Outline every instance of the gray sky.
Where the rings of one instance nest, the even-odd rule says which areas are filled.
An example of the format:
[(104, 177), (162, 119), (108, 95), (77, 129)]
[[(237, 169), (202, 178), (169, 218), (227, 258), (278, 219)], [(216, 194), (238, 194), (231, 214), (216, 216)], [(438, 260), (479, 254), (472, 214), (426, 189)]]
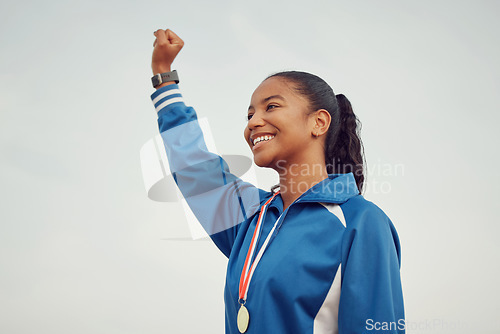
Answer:
[[(171, 241), (190, 236), (180, 203), (160, 203), (149, 200), (143, 182), (139, 154), (141, 147), (158, 133), (155, 111), (151, 103), (150, 64), (154, 29), (171, 27), (186, 43), (173, 67), (179, 71), (183, 95), (202, 117), (208, 117), (219, 153), (252, 156), (242, 137), (246, 112), (252, 92), (267, 75), (280, 70), (299, 69), (321, 75), (337, 92), (347, 95), (361, 121), (368, 166), (366, 198), (380, 206), (396, 225), (402, 245), (402, 276), (409, 333), (493, 333), (498, 326), (494, 323), (499, 295), (497, 283), (499, 255), (497, 213), (499, 175), (493, 171), (500, 161), (497, 155), (500, 52), (498, 17), (500, 3), (493, 1), (287, 1), (218, 2), (200, 1), (81, 1), (6, 1), (0, 3), (0, 200), (0, 333), (143, 333), (190, 332), (223, 333), (224, 324), (223, 292), (226, 258), (208, 241)], [(272, 172), (257, 170), (259, 186), (267, 188), (277, 180)]]

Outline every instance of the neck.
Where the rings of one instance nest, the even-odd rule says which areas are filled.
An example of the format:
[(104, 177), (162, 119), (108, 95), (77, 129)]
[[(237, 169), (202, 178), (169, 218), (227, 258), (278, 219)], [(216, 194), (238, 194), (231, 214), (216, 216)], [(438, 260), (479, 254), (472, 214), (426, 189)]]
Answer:
[(327, 178), (328, 176), (325, 163), (317, 163), (293, 164), (284, 168), (280, 168), (279, 174), (280, 178), (280, 194), (283, 201), (284, 209), (291, 205), (294, 201), (313, 186)]

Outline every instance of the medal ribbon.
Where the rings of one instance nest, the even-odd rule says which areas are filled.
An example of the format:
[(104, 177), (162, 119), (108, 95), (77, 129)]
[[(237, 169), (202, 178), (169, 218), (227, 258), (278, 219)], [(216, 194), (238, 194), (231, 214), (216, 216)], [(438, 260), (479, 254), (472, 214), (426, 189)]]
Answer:
[[(269, 241), (275, 230), (278, 222), (281, 218), (278, 218), (271, 231), (270, 231), (253, 262), (250, 265), (250, 261), (254, 254), (257, 246), (257, 242), (263, 226), (263, 222), (265, 215), (268, 206), (279, 192), (278, 190), (270, 199), (269, 198), (261, 208), (258, 219), (251, 242), (240, 278), (239, 287), (239, 303), (243, 305), (247, 299), (247, 295), (250, 282), (256, 267), (269, 243)], [(243, 303), (240, 301), (243, 300)]]

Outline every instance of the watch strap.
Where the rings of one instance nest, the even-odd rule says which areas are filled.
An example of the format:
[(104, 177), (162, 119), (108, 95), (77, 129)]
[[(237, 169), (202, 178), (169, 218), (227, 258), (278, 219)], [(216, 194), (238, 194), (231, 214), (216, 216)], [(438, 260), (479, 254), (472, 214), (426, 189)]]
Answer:
[(155, 75), (151, 78), (153, 86), (155, 88), (163, 83), (171, 81), (174, 81), (176, 84), (179, 83), (179, 78), (176, 70), (173, 71), (164, 73), (159, 73)]

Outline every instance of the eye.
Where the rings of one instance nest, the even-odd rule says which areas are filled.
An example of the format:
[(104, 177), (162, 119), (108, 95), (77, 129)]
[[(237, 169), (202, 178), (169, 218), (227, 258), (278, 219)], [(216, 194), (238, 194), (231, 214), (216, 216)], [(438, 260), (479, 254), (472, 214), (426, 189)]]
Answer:
[(274, 104), (269, 104), (266, 108), (266, 110), (274, 109), (275, 108), (279, 106)]
[(248, 114), (247, 117), (247, 121), (248, 121), (252, 118), (253, 114)]

